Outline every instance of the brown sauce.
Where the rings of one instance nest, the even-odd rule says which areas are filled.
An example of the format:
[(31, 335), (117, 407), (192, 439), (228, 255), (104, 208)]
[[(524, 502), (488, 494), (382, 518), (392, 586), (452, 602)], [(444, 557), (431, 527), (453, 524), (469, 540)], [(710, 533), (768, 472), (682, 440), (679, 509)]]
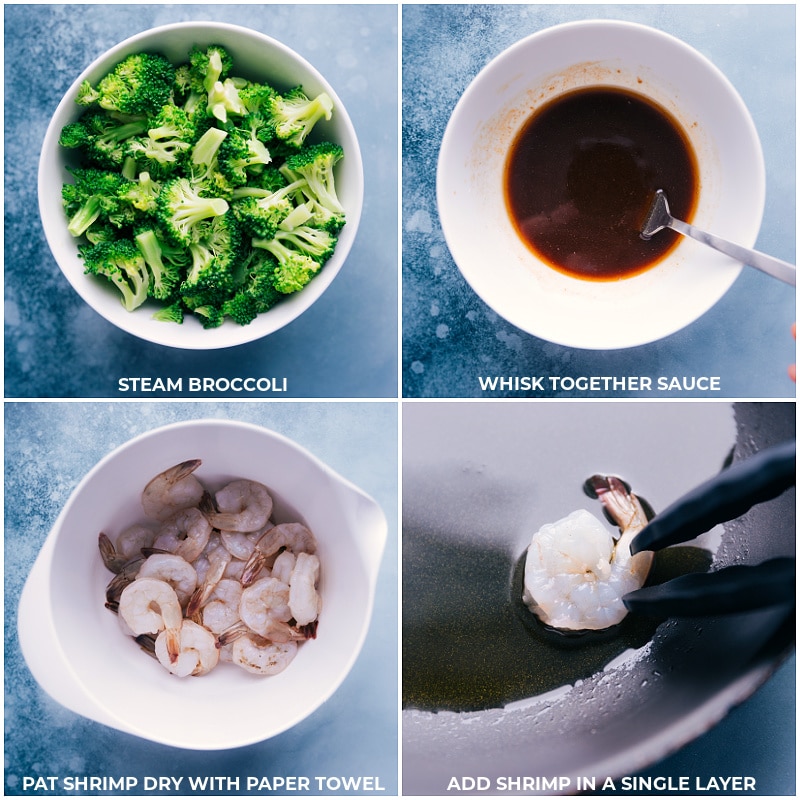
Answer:
[(525, 244), (540, 258), (562, 272), (588, 280), (615, 280), (642, 272), (661, 260), (676, 245), (679, 235), (665, 229), (646, 242), (638, 234), (656, 189), (664, 189), (674, 216), (690, 222), (696, 205), (699, 183), (696, 158), (685, 133), (668, 112), (642, 96), (618, 88), (596, 87), (576, 90), (553, 99), (530, 118), (511, 147), (505, 167), (505, 197), (511, 220)]

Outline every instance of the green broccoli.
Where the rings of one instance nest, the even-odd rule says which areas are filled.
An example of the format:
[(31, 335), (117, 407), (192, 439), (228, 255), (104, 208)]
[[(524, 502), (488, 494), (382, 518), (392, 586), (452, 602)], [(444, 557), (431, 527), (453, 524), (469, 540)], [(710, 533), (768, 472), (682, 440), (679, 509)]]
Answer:
[(236, 323), (242, 325), (248, 324), (260, 314), (270, 309), (285, 296), (275, 288), (273, 281), (274, 273), (277, 263), (272, 255), (261, 249), (251, 249), (245, 268), (245, 278), (233, 297), (223, 304), (222, 312)]
[(290, 294), (301, 290), (316, 275), (320, 268), (320, 263), (304, 253), (288, 246), (278, 239), (264, 240), (253, 239), (252, 246), (262, 248), (275, 257), (277, 263), (272, 272), (272, 284), (277, 291), (283, 294)]
[(300, 225), (288, 230), (278, 230), (273, 238), (283, 243), (323, 264), (332, 256), (337, 241), (335, 236), (324, 230), (311, 227), (307, 225)]
[(300, 147), (316, 124), (322, 119), (330, 120), (332, 116), (333, 103), (329, 95), (323, 92), (312, 99), (307, 96), (301, 87), (297, 87), (282, 95), (277, 94), (266, 103), (268, 115), (276, 137), (296, 147)]
[(157, 309), (152, 315), (153, 319), (160, 321), (175, 322), (173, 323), (182, 324), (184, 319), (184, 308), (182, 302), (178, 299), (165, 306)]
[(198, 238), (188, 246), (192, 256), (192, 263), (183, 282), (180, 286), (180, 293), (184, 300), (190, 303), (192, 310), (199, 306), (215, 305), (218, 309), (225, 300), (231, 296), (235, 290), (238, 277), (237, 273), (242, 251), (242, 242), (240, 230), (233, 214), (229, 212), (198, 225)]
[(177, 243), (189, 245), (195, 241), (196, 235), (195, 228), (200, 221), (224, 214), (229, 210), (229, 204), (225, 199), (201, 196), (188, 178), (172, 178), (164, 184), (156, 206), (156, 216), (167, 235)]
[(79, 253), (84, 262), (86, 274), (102, 276), (110, 281), (120, 292), (123, 305), (127, 311), (132, 311), (141, 305), (148, 297), (150, 278), (143, 256), (135, 244), (126, 238), (114, 241), (103, 241), (91, 246), (79, 246)]
[(94, 90), (86, 81), (80, 88), (77, 98), (78, 105), (98, 105), (104, 109), (130, 115), (142, 114), (149, 115), (154, 114), (171, 99), (175, 81), (175, 68), (164, 56), (154, 53), (136, 53), (128, 56), (115, 66), (113, 70), (102, 78)]
[(78, 168), (71, 171), (74, 179), (73, 184), (64, 184), (62, 188), (62, 199), (69, 221), (67, 228), (71, 235), (78, 237), (83, 234), (98, 220), (117, 223), (120, 210), (122, 204), (119, 198), (120, 189), (128, 183), (120, 173), (92, 168)]
[(220, 145), (218, 154), (220, 169), (232, 185), (239, 186), (247, 184), (251, 172), (261, 171), (271, 160), (271, 155), (264, 143), (259, 138), (259, 131), (265, 126), (257, 116), (249, 115), (241, 120), (241, 126), (229, 129), (228, 135)]
[(192, 149), (196, 132), (196, 125), (184, 110), (172, 104), (166, 104), (151, 121), (145, 137), (137, 137), (128, 143), (127, 152), (137, 159), (142, 169), (152, 172), (158, 177), (165, 177), (172, 173), (188, 156)]
[(126, 158), (129, 141), (147, 131), (147, 122), (145, 118), (122, 121), (102, 111), (90, 110), (78, 120), (63, 127), (60, 134), (59, 143), (63, 147), (80, 151), (91, 165), (106, 169), (119, 169)]
[(149, 295), (158, 300), (166, 300), (172, 297), (181, 279), (181, 272), (177, 264), (169, 259), (165, 262), (163, 256), (163, 250), (155, 230), (151, 228), (145, 228), (135, 235), (134, 240), (144, 259), (151, 276), (149, 287)]
[(334, 167), (343, 156), (343, 149), (339, 145), (328, 142), (321, 142), (304, 148), (284, 161), (284, 169), (292, 178), (305, 177), (307, 184), (303, 191), (325, 209), (336, 215), (344, 215), (344, 209), (336, 193)]
[(124, 203), (130, 204), (137, 211), (150, 214), (155, 212), (157, 199), (160, 193), (161, 187), (160, 183), (153, 180), (149, 172), (141, 172), (135, 180), (129, 181), (121, 185), (118, 197)]
[(100, 276), (117, 286), (125, 308), (132, 310), (151, 298), (157, 319), (179, 323), (190, 313), (206, 328), (218, 327), (226, 319), (243, 326), (307, 284), (332, 253), (345, 218), (333, 185), (333, 169), (342, 154), (333, 144), (307, 146), (305, 140), (318, 121), (332, 117), (332, 101), (324, 92), (311, 100), (300, 87), (281, 95), (270, 84), (236, 76), (230, 54), (221, 45), (191, 47), (187, 60), (174, 66), (158, 53), (128, 55), (94, 86), (84, 81), (76, 96), (83, 116), (62, 128), (59, 144), (74, 153), (73, 180), (61, 188), (69, 232), (79, 239), (78, 249), (88, 274)]

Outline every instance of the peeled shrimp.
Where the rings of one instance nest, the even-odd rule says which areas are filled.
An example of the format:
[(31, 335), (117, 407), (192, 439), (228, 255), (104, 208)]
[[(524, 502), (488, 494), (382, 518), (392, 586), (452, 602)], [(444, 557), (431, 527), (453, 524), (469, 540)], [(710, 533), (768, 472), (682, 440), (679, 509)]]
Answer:
[(631, 541), (648, 522), (639, 499), (617, 478), (596, 476), (590, 482), (600, 500), (620, 528), (622, 534), (616, 543), (610, 531), (588, 511), (580, 510), (555, 523), (544, 525), (533, 537), (526, 555), (523, 602), (545, 625), (562, 630), (601, 630), (617, 624), (628, 614), (621, 597), (645, 584), (652, 561), (652, 553), (644, 552), (631, 556), (630, 548)]
[(290, 584), (291, 575), (297, 560), (295, 554), (288, 550), (284, 550), (274, 561), (271, 571), (271, 575), (276, 578), (287, 584)]
[(146, 515), (153, 519), (164, 521), (179, 510), (196, 506), (200, 503), (205, 490), (193, 473), (202, 463), (199, 458), (179, 463), (156, 476), (149, 482), (142, 493), (141, 504)]
[(151, 547), (156, 536), (156, 531), (148, 527), (138, 524), (134, 524), (121, 532), (116, 540), (116, 549), (119, 554), (127, 558), (132, 558), (141, 555), (142, 549)]
[(318, 556), (305, 553), (301, 553), (297, 555), (296, 563), (290, 577), (289, 607), (296, 624), (301, 627), (306, 625), (316, 620), (320, 609), (320, 598), (316, 588), (320, 566)]
[(266, 487), (257, 482), (249, 480), (236, 480), (231, 482), (217, 492), (215, 496), (217, 511), (209, 514), (209, 520), (214, 527), (222, 531), (250, 533), (262, 529), (267, 523), (272, 511), (273, 501)]
[(168, 553), (153, 553), (141, 565), (136, 579), (153, 578), (164, 581), (170, 585), (175, 591), (181, 606), (185, 606), (197, 585), (197, 575), (193, 566), (180, 556)]
[(252, 555), (248, 560), (242, 578), (242, 583), (246, 586), (252, 583), (269, 558), (283, 548), (291, 551), (296, 555), (302, 552), (313, 554), (316, 550), (316, 541), (312, 532), (304, 525), (300, 523), (281, 523), (271, 528), (257, 541), (255, 549)]
[(180, 651), (180, 629), (182, 621), (182, 610), (175, 590), (166, 582), (152, 578), (144, 578), (134, 581), (125, 587), (119, 599), (119, 615), (134, 635), (145, 634), (155, 634), (165, 631), (164, 646), (173, 657)]
[(272, 576), (260, 580), (243, 590), (239, 608), (239, 614), (242, 621), (254, 632), (262, 636), (269, 637), (271, 633), (284, 627), (278, 623), (287, 623), (292, 616), (289, 606), (290, 587)]
[(239, 608), (242, 592), (242, 587), (239, 581), (223, 578), (214, 588), (208, 600), (202, 608), (202, 624), (213, 633), (219, 634), (235, 625), (239, 622)]
[(180, 626), (179, 637), (179, 648), (177, 653), (171, 653), (166, 631), (161, 632), (155, 642), (155, 654), (161, 664), (174, 674), (180, 677), (204, 675), (216, 666), (219, 658), (215, 637), (206, 628), (185, 618)]
[(206, 516), (197, 508), (187, 508), (178, 511), (168, 518), (162, 526), (153, 544), (154, 549), (166, 551), (180, 556), (190, 563), (196, 560), (201, 554), (208, 543), (212, 528)]
[(232, 644), (232, 662), (250, 672), (261, 675), (275, 675), (284, 670), (294, 658), (297, 652), (297, 643), (293, 641), (279, 643), (251, 634), (238, 637)]

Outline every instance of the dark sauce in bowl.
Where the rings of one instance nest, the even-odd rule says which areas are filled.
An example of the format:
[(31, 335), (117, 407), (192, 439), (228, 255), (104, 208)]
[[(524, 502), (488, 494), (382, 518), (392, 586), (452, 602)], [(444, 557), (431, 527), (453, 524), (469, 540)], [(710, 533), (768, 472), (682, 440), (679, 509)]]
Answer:
[(561, 272), (587, 280), (614, 280), (638, 274), (654, 265), (674, 248), (680, 235), (666, 229), (645, 242), (638, 234), (655, 190), (664, 189), (675, 217), (690, 221), (696, 207), (699, 181), (695, 152), (680, 124), (663, 108), (639, 94), (613, 87), (588, 87), (559, 95), (534, 113), (515, 139), (505, 163), (505, 199), (511, 220), (522, 240), (539, 258)]

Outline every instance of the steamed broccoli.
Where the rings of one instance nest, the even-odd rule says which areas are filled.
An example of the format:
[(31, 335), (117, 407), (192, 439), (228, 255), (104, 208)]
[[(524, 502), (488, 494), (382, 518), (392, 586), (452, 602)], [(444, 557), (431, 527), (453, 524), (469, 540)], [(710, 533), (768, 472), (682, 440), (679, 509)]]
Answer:
[(308, 196), (332, 214), (344, 215), (344, 209), (336, 193), (334, 173), (334, 167), (343, 156), (343, 150), (339, 145), (328, 142), (323, 142), (305, 148), (296, 154), (286, 159), (284, 166), (289, 175), (296, 178), (301, 177), (306, 180), (307, 186), (304, 190)]
[(187, 157), (193, 146), (196, 132), (196, 126), (185, 110), (173, 105), (164, 105), (151, 121), (145, 136), (133, 138), (128, 145), (127, 152), (137, 160), (141, 168), (159, 177), (165, 177), (174, 172)]
[(243, 326), (307, 284), (333, 253), (345, 216), (334, 186), (334, 167), (343, 154), (335, 144), (311, 144), (307, 139), (317, 122), (332, 118), (332, 100), (324, 93), (310, 99), (300, 87), (282, 94), (274, 86), (238, 76), (224, 46), (192, 47), (183, 63), (172, 64), (159, 54), (141, 53), (126, 57), (95, 85), (84, 82), (77, 94), (81, 116), (61, 130), (60, 145), (72, 152), (72, 181), (61, 188), (69, 232), (77, 238), (86, 273), (110, 281), (120, 291), (124, 306), (131, 311), (149, 298), (156, 319), (181, 323), (187, 314), (195, 316), (204, 328), (218, 327), (226, 318)]
[(119, 196), (120, 191), (126, 184), (125, 178), (119, 173), (91, 168), (71, 170), (75, 182), (62, 186), (62, 199), (69, 221), (67, 229), (75, 237), (85, 233), (98, 219), (108, 222), (116, 222), (122, 205)]
[(92, 110), (83, 115), (80, 119), (63, 127), (59, 139), (59, 144), (65, 148), (78, 150), (90, 165), (108, 169), (120, 169), (128, 153), (128, 145), (133, 138), (147, 131), (147, 122), (145, 118), (133, 119), (123, 121), (104, 112)]
[(164, 105), (169, 102), (173, 91), (175, 76), (175, 68), (163, 55), (152, 53), (136, 53), (126, 57), (111, 72), (101, 79), (96, 88), (92, 88), (88, 81), (84, 82), (80, 88), (77, 99), (79, 105), (98, 105), (104, 109), (130, 115), (141, 114), (154, 114)]
[(312, 99), (307, 96), (301, 87), (297, 87), (282, 95), (277, 94), (266, 103), (270, 119), (276, 137), (297, 147), (301, 146), (316, 123), (323, 119), (328, 120), (332, 117), (333, 103), (329, 95), (323, 92)]
[(272, 284), (277, 291), (283, 294), (290, 294), (301, 290), (319, 271), (321, 264), (308, 255), (285, 244), (279, 238), (269, 240), (253, 240), (252, 246), (262, 248), (275, 257), (277, 263), (272, 272)]
[(78, 251), (84, 262), (86, 273), (106, 277), (122, 294), (121, 300), (126, 310), (132, 311), (142, 304), (148, 296), (149, 276), (144, 258), (138, 248), (128, 238), (114, 241), (104, 241), (91, 246), (81, 246)]
[(193, 243), (196, 237), (195, 228), (200, 221), (223, 214), (229, 209), (229, 204), (224, 198), (202, 197), (187, 178), (173, 178), (165, 183), (157, 200), (156, 215), (166, 234), (176, 242), (187, 246)]

